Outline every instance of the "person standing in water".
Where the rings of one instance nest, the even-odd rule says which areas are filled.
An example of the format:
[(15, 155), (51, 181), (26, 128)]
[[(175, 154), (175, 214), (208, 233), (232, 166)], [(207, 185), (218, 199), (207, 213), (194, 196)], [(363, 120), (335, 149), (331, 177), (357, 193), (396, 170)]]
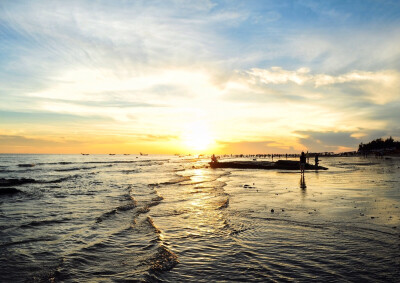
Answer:
[(303, 150), (300, 156), (300, 166), (301, 174), (305, 174), (304, 173), (306, 162), (306, 157), (304, 152)]
[(318, 169), (319, 161), (319, 157), (317, 152), (315, 155), (315, 165), (316, 169)]

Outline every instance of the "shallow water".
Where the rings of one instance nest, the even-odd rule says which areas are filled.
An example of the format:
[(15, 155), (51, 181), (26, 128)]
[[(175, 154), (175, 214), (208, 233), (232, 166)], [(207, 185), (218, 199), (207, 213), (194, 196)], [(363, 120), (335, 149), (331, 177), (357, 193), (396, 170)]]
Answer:
[[(321, 165), (328, 167), (328, 171), (307, 171), (303, 181), (298, 172), (278, 170), (211, 169), (206, 167), (208, 160), (181, 158), (175, 156), (97, 155), (0, 155), (0, 188), (13, 187), (21, 192), (0, 195), (0, 282), (38, 282), (45, 281), (68, 282), (109, 282), (144, 281), (150, 282), (271, 281), (285, 281), (396, 282), (400, 275), (400, 159), (322, 158)], [(25, 180), (8, 186), (12, 179)]]

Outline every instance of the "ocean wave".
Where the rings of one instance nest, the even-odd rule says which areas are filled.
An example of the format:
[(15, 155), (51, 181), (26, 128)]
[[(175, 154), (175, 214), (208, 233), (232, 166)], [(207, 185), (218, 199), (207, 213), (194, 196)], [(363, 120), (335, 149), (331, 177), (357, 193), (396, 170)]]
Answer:
[(113, 160), (109, 161), (92, 161), (82, 162), (85, 164), (126, 164), (139, 163), (143, 163), (154, 162), (152, 163), (159, 162), (163, 162), (166, 160)]
[(19, 174), (24, 173), (28, 173), (37, 171), (41, 171), (42, 169), (43, 168), (33, 167), (31, 168), (23, 168), (19, 170), (11, 171)]
[(218, 209), (223, 209), (228, 207), (229, 205), (229, 198), (226, 199), (221, 201), (217, 203)]
[(64, 165), (77, 164), (80, 162), (44, 162), (40, 163), (37, 163), (37, 165)]
[[(119, 160), (121, 161), (115, 160), (111, 160), (107, 161), (94, 161), (74, 162), (67, 162), (61, 161), (63, 162), (46, 162), (36, 163), (36, 165), (63, 165), (82, 164), (128, 164), (132, 163), (145, 162), (146, 160)], [(147, 160), (149, 161), (155, 161), (153, 160)]]
[(146, 220), (147, 220), (147, 221), (155, 232), (155, 233), (160, 234), (161, 232), (161, 231), (154, 223), (153, 219), (149, 216), (148, 216)]
[(138, 208), (137, 213), (138, 214), (142, 214), (146, 213), (150, 211), (150, 208), (147, 206), (143, 206), (145, 207)]
[(151, 202), (147, 204), (147, 207), (150, 207), (158, 205), (164, 198), (161, 196), (156, 192), (156, 197), (153, 197), (151, 200)]
[(81, 168), (69, 168), (65, 169), (54, 169), (54, 171), (59, 172), (65, 172), (74, 171), (81, 170)]
[(352, 162), (339, 162), (337, 165), (338, 167), (343, 166), (366, 166), (377, 165), (380, 163), (372, 162), (362, 162), (358, 163), (356, 162), (350, 163)]
[(102, 215), (96, 218), (96, 223), (99, 223), (110, 217), (115, 215), (117, 213), (117, 209), (113, 209), (113, 210), (103, 213)]
[(136, 207), (137, 206), (133, 203), (128, 204), (124, 205), (123, 205), (116, 208), (118, 212), (119, 211), (125, 211), (130, 210)]
[(36, 166), (36, 164), (18, 164), (18, 167), (32, 167)]
[(153, 213), (152, 215), (155, 217), (165, 217), (176, 216), (184, 214), (190, 212), (191, 210), (186, 208), (182, 208), (180, 209), (173, 209), (169, 211), (163, 211), (162, 213), (156, 214)]
[(75, 174), (76, 175), (72, 175), (56, 179), (52, 180), (44, 181), (38, 181), (39, 183), (46, 184), (59, 183), (72, 179), (76, 179), (82, 177), (81, 175)]
[(95, 166), (91, 166), (93, 167), (76, 167), (70, 168), (58, 169), (54, 169), (54, 171), (61, 172), (75, 171), (82, 170), (86, 170), (98, 168)]
[(244, 228), (242, 229), (232, 229), (232, 231), (228, 234), (231, 235), (236, 235), (240, 233), (245, 232), (251, 228)]
[[(369, 232), (372, 234), (381, 234), (380, 238), (384, 235), (392, 237), (399, 234), (390, 227), (384, 227), (384, 226), (374, 229), (370, 227), (365, 227), (359, 224), (355, 223), (351, 223), (347, 224), (331, 222), (321, 223), (308, 222), (279, 218), (253, 216), (252, 219), (260, 219), (273, 222), (279, 222), (289, 224), (295, 226), (315, 229), (326, 230), (335, 229), (343, 231), (348, 231), (353, 234), (359, 233), (365, 235)], [(376, 239), (380, 239), (377, 236)]]
[(168, 185), (171, 185), (176, 184), (190, 180), (191, 180), (191, 177), (189, 176), (183, 176), (181, 177), (175, 178), (165, 182), (152, 184), (149, 184), (149, 186)]
[[(137, 204), (137, 200), (129, 193), (125, 194), (124, 194), (121, 199), (121, 201), (128, 201), (132, 203), (136, 208)], [(129, 185), (128, 189), (131, 190), (131, 188)]]
[(0, 243), (0, 247), (6, 247), (15, 245), (19, 245), (24, 244), (36, 242), (51, 241), (53, 241), (57, 239), (56, 237), (52, 236), (43, 236), (45, 237), (34, 238), (30, 238), (23, 240), (10, 242), (6, 242)]
[(134, 205), (137, 206), (137, 201), (133, 196), (129, 195), (129, 196), (131, 199)]
[(23, 192), (15, 188), (0, 188), (0, 196), (9, 196), (17, 194)]
[(126, 174), (137, 173), (140, 171), (133, 169), (129, 170), (122, 170), (121, 172)]
[(135, 208), (136, 207), (136, 203), (134, 200), (130, 203), (126, 204), (116, 207), (116, 208), (104, 213), (100, 216), (96, 218), (96, 223), (99, 223), (117, 214), (117, 212), (122, 212), (131, 210)]
[(22, 178), (18, 179), (14, 178), (10, 179), (0, 178), (0, 187), (5, 187), (21, 185), (29, 183), (35, 183), (36, 181), (35, 179), (27, 178)]
[(152, 202), (159, 202), (164, 199), (162, 196), (158, 195), (158, 194), (157, 192), (157, 196), (153, 198), (152, 197)]
[(166, 246), (162, 245), (157, 249), (157, 252), (153, 258), (152, 259), (150, 265), (150, 272), (152, 273), (156, 273), (164, 271), (168, 271), (175, 267), (179, 262), (178, 257), (177, 255), (170, 250), (166, 247)]
[(19, 227), (24, 228), (29, 228), (41, 226), (46, 225), (58, 224), (63, 223), (70, 220), (70, 218), (65, 218), (61, 219), (54, 219), (48, 220), (30, 221), (32, 222), (25, 224), (23, 224)]

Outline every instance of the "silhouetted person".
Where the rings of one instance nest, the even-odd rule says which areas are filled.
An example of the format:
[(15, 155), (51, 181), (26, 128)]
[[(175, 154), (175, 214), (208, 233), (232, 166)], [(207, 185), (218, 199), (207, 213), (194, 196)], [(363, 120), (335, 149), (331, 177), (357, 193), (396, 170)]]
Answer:
[(304, 174), (305, 167), (306, 163), (306, 157), (304, 152), (302, 152), (300, 156), (300, 169), (302, 174)]
[(218, 162), (218, 161), (215, 155), (213, 154), (211, 158), (211, 162), (215, 163)]
[(317, 153), (315, 156), (315, 165), (316, 169), (318, 169), (319, 161), (319, 156)]

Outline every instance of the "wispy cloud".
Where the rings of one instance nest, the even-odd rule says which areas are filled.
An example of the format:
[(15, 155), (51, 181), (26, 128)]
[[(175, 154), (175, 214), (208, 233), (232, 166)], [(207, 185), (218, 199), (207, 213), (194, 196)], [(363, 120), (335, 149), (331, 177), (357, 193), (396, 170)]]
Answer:
[(352, 137), (352, 132), (334, 132), (330, 131), (326, 132), (306, 131), (298, 131), (294, 133), (300, 134), (299, 141), (307, 150), (311, 149), (315, 151), (325, 151), (329, 152), (344, 151), (350, 151), (356, 149), (360, 141), (359, 139)]
[(39, 146), (42, 147), (51, 146), (49, 147), (56, 146), (60, 146), (68, 144), (70, 146), (77, 146), (83, 144), (83, 142), (79, 140), (57, 139), (48, 139), (33, 137), (22, 136), (16, 135), (0, 135), (0, 145), (3, 147), (21, 146), (34, 148)]
[(311, 74), (309, 69), (304, 67), (294, 71), (285, 70), (280, 67), (272, 67), (269, 69), (261, 69), (255, 68), (247, 72), (250, 84), (284, 84), (293, 83), (301, 86), (306, 85), (318, 88), (328, 87), (330, 88), (339, 86), (341, 87), (345, 84), (348, 89), (353, 90), (357, 90), (362, 94), (362, 98), (369, 100), (377, 104), (385, 104), (400, 99), (399, 94), (397, 90), (400, 86), (400, 72), (393, 70), (386, 70), (374, 72), (358, 71), (352, 71), (348, 73), (340, 74), (335, 76), (326, 74)]

